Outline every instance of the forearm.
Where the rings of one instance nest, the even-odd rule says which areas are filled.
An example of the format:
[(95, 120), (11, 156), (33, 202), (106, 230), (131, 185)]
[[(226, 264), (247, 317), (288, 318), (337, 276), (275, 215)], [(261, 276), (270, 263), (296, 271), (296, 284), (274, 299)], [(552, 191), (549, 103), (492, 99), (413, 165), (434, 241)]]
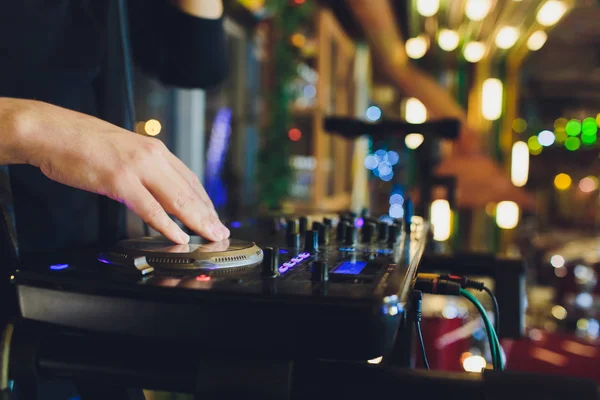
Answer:
[(29, 163), (30, 155), (31, 139), (28, 133), (35, 122), (29, 116), (28, 107), (28, 103), (32, 101), (0, 97), (0, 165), (17, 164), (24, 164)]
[(217, 19), (221, 17), (223, 13), (223, 5), (222, 0), (172, 0), (172, 4), (184, 12), (193, 16), (208, 19)]

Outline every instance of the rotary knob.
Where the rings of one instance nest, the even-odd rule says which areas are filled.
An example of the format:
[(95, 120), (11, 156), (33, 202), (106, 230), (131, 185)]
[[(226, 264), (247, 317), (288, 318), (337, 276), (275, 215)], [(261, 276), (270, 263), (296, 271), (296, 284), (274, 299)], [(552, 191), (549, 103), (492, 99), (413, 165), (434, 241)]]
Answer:
[(377, 236), (376, 235), (377, 225), (373, 222), (369, 221), (363, 226), (362, 231), (362, 242), (365, 243), (370, 243), (374, 242)]
[(310, 253), (312, 253), (318, 250), (318, 232), (313, 230), (310, 230), (305, 232), (305, 244), (304, 251)]
[(394, 224), (388, 226), (388, 243), (392, 245), (393, 244), (397, 243), (398, 240), (400, 235), (400, 227), (398, 224), (394, 223)]
[(340, 220), (340, 221), (337, 226), (337, 241), (343, 243), (345, 240), (347, 227), (350, 226), (350, 223), (346, 221)]
[(267, 247), (263, 249), (263, 261), (261, 267), (261, 275), (264, 277), (275, 277), (278, 275), (279, 259), (278, 261), (279, 251), (277, 248)]
[(327, 282), (329, 278), (328, 264), (323, 261), (318, 260), (313, 263), (312, 268), (311, 280), (314, 282)]
[(326, 225), (322, 224), (320, 224), (318, 230), (318, 237), (319, 245), (328, 245), (330, 240), (330, 227)]
[(386, 222), (380, 221), (382, 222), (379, 222), (377, 227), (378, 229), (378, 240), (382, 242), (383, 242), (387, 241), (388, 235), (388, 226), (389, 226)]
[(324, 218), (323, 220), (323, 224), (329, 227), (330, 228), (334, 227), (333, 226), (333, 220), (329, 218)]
[(346, 227), (345, 240), (345, 244), (348, 246), (353, 246), (357, 244), (358, 240), (358, 233), (356, 227), (353, 225), (347, 224)]
[(308, 223), (308, 218), (306, 217), (300, 217), (299, 220), (299, 233), (302, 235), (306, 232)]
[(410, 234), (411, 232), (411, 222), (413, 214), (413, 204), (411, 200), (407, 198), (404, 202), (403, 206), (404, 212), (404, 229), (405, 233)]
[(296, 219), (291, 219), (287, 221), (286, 235), (287, 234), (288, 235), (292, 234), (299, 233), (298, 224), (298, 220)]

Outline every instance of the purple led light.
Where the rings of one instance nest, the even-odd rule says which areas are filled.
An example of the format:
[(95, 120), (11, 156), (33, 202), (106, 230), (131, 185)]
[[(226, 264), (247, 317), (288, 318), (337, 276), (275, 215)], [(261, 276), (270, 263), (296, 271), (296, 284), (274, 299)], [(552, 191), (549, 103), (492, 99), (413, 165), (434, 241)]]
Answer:
[(281, 254), (287, 254), (288, 252), (288, 251), (284, 249), (280, 249), (279, 252)]
[(295, 266), (296, 264), (297, 263), (290, 262), (286, 262), (282, 265), (285, 266), (287, 268), (291, 268)]
[(361, 228), (364, 224), (364, 219), (362, 218), (358, 218), (355, 222), (355, 227), (357, 228)]
[(287, 271), (288, 269), (287, 267), (281, 266), (283, 267), (279, 267), (278, 270), (281, 273), (283, 273)]
[(51, 265), (50, 268), (52, 270), (62, 270), (67, 268), (70, 266), (67, 264), (54, 264), (56, 265)]
[(293, 257), (291, 261), (295, 263), (298, 263), (302, 261), (303, 259), (304, 258), (296, 257), (294, 259)]
[(98, 258), (98, 262), (99, 261), (106, 264), (111, 264), (111, 262), (104, 258)]
[(241, 222), (237, 221), (233, 221), (231, 224), (231, 227), (234, 228), (240, 228), (241, 226)]
[(299, 257), (303, 259), (307, 259), (306, 258), (310, 257), (310, 253), (305, 253), (307, 252), (299, 254), (298, 258)]

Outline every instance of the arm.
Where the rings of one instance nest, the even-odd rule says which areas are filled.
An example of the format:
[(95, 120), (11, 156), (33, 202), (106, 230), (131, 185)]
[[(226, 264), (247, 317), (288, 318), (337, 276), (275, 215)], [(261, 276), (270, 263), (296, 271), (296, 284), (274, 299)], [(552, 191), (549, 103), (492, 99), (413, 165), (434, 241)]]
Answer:
[(166, 213), (173, 214), (192, 230), (211, 240), (221, 240), (229, 237), (229, 232), (220, 222), (211, 202), (196, 176), (157, 139), (138, 135), (93, 117), (38, 101), (0, 98), (0, 164), (28, 164), (38, 167), (50, 179), (69, 186), (107, 196), (123, 203), (155, 229), (174, 242), (184, 244), (190, 239)]
[(128, 0), (131, 38), (134, 59), (137, 65), (147, 72), (157, 77), (165, 84), (183, 87), (210, 88), (219, 85), (227, 75), (227, 51), (222, 17), (223, 9), (221, 0), (174, 0), (170, 2), (164, 1)]

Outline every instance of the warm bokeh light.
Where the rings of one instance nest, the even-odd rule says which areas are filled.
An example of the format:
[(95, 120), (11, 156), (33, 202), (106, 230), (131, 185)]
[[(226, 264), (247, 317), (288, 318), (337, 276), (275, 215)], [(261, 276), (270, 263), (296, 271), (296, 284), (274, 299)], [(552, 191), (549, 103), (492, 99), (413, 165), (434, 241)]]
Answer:
[(480, 61), (484, 57), (486, 49), (484, 44), (480, 42), (469, 42), (465, 47), (463, 51), (463, 55), (468, 62), (475, 63)]
[(438, 43), (441, 49), (449, 52), (455, 50), (458, 46), (460, 39), (458, 33), (455, 31), (446, 29), (442, 29), (438, 35)]
[(524, 133), (527, 128), (527, 122), (522, 118), (517, 118), (513, 121), (512, 126), (513, 130), (517, 133)]
[(497, 203), (491, 202), (486, 204), (485, 209), (486, 214), (491, 217), (495, 217), (495, 214)]
[(589, 176), (582, 178), (579, 183), (579, 188), (582, 192), (586, 193), (590, 193), (598, 189), (598, 179), (594, 176)]
[(502, 229), (513, 229), (517, 226), (519, 219), (519, 209), (518, 205), (514, 202), (510, 201), (502, 201), (497, 204), (496, 210), (496, 222), (498, 226)]
[(462, 363), (464, 370), (468, 372), (480, 373), (483, 371), (487, 364), (486, 360), (482, 356), (476, 355), (472, 355), (465, 358)]
[(547, 40), (547, 33), (541, 30), (539, 30), (532, 33), (527, 42), (527, 46), (531, 51), (535, 51), (539, 50), (543, 47)]
[(510, 48), (515, 44), (518, 39), (519, 35), (519, 31), (516, 27), (505, 26), (499, 30), (496, 36), (495, 42), (497, 46), (501, 49), (505, 49), (505, 50)]
[(291, 36), (291, 42), (295, 47), (302, 48), (306, 43), (306, 38), (303, 34), (299, 33), (296, 33)]
[(484, 19), (488, 14), (491, 8), (491, 0), (467, 0), (465, 7), (465, 14), (467, 18), (473, 21), (479, 21)]
[(565, 129), (568, 122), (569, 121), (565, 118), (562, 118), (562, 117), (555, 120), (554, 125), (555, 130), (560, 129)]
[(439, 0), (418, 0), (416, 5), (418, 13), (423, 16), (428, 17), (435, 15), (439, 9)]
[(538, 23), (544, 26), (551, 26), (557, 23), (562, 17), (566, 13), (567, 8), (564, 2), (559, 0), (547, 0), (539, 10), (537, 14), (536, 19)]
[(418, 133), (411, 133), (405, 136), (405, 143), (407, 147), (408, 148), (412, 150), (416, 149), (422, 144), (424, 140), (424, 136), (422, 134)]
[(430, 210), (430, 215), (431, 223), (433, 226), (433, 239), (436, 241), (445, 241), (449, 239), (451, 231), (451, 209), (448, 201), (443, 199), (437, 199), (432, 202)]
[(554, 186), (559, 190), (565, 190), (569, 189), (572, 183), (572, 179), (571, 178), (568, 174), (564, 173), (559, 173), (561, 174), (556, 175), (554, 179)]
[(512, 150), (511, 165), (511, 181), (515, 186), (519, 187), (523, 187), (527, 183), (529, 172), (529, 150), (528, 145), (524, 142), (520, 141), (513, 144)]
[(159, 121), (155, 119), (149, 119), (144, 125), (144, 130), (147, 135), (154, 136), (158, 135), (161, 131), (162, 127)]
[(423, 57), (426, 53), (428, 49), (428, 42), (426, 38), (422, 36), (416, 36), (418, 37), (411, 38), (406, 41), (405, 46), (406, 53), (410, 58), (415, 59), (419, 59)]
[(550, 259), (550, 263), (554, 269), (564, 267), (566, 260), (561, 255), (555, 254)]
[(302, 132), (297, 128), (293, 128), (289, 130), (288, 135), (289, 139), (293, 141), (299, 141), (302, 137)]
[(370, 364), (380, 364), (382, 361), (383, 357), (382, 356), (371, 359), (367, 361)]
[(427, 111), (424, 105), (418, 98), (410, 98), (406, 99), (405, 106), (405, 120), (410, 123), (417, 124), (421, 124), (427, 120)]
[(559, 320), (564, 320), (567, 316), (567, 310), (563, 307), (559, 305), (555, 305), (554, 307), (553, 305), (551, 312), (554, 317)]
[(502, 113), (503, 89), (502, 83), (499, 79), (493, 78), (488, 78), (483, 82), (482, 89), (482, 97), (484, 100), (482, 103), (482, 114), (485, 119), (492, 121), (499, 119)]

